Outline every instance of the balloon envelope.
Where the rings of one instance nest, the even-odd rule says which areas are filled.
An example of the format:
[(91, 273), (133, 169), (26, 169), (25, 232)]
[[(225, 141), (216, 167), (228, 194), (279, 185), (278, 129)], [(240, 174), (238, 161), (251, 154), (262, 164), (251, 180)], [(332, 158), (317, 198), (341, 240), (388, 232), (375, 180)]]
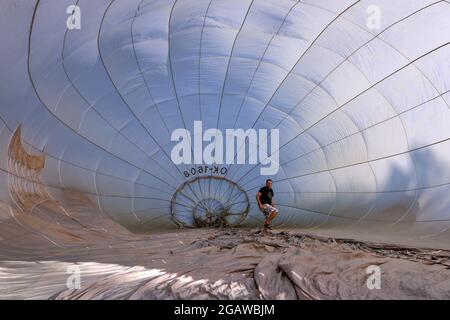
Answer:
[[(450, 96), (448, 92), (450, 84), (450, 5), (444, 1), (400, 1), (186, 0), (4, 1), (0, 4), (0, 61), (1, 173), (0, 200), (10, 206), (27, 210), (43, 198), (63, 202), (63, 192), (74, 189), (88, 198), (98, 211), (133, 231), (148, 232), (156, 229), (213, 225), (260, 226), (264, 218), (254, 197), (267, 178), (272, 178), (276, 204), (280, 211), (274, 225), (329, 231), (333, 234), (383, 234), (444, 244), (449, 239), (450, 217)], [(191, 163), (174, 164), (172, 153), (178, 142), (171, 137), (178, 128), (190, 134), (187, 155)], [(267, 132), (264, 139), (249, 139), (230, 147), (227, 143), (227, 130), (250, 130), (249, 135)], [(204, 158), (208, 145), (218, 163), (195, 161), (196, 155)], [(277, 169), (274, 174), (264, 175), (262, 169), (272, 165)], [(202, 125), (201, 134), (196, 134), (195, 122)], [(243, 157), (239, 164), (237, 154), (243, 150)]]

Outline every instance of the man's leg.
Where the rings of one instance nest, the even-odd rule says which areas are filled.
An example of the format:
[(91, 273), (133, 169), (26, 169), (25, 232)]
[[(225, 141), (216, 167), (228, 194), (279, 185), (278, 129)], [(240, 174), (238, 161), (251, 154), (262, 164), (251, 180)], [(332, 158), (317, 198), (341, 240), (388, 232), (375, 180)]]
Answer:
[(268, 212), (265, 219), (264, 226), (266, 228), (271, 228), (270, 225), (273, 219), (277, 216), (279, 210), (269, 205), (264, 205), (267, 207), (265, 208)]
[(270, 214), (271, 213), (265, 215), (264, 226), (265, 228), (269, 226), (270, 224), (269, 220)]
[(263, 206), (263, 212), (265, 217), (264, 222), (264, 228), (266, 229), (269, 225), (269, 224), (268, 220), (270, 215), (270, 211), (268, 210), (270, 210), (267, 206), (269, 205), (265, 204)]
[(275, 210), (271, 212), (268, 216), (266, 220), (267, 224), (269, 224), (270, 225), (273, 220), (274, 220), (278, 213), (278, 211), (275, 211)]

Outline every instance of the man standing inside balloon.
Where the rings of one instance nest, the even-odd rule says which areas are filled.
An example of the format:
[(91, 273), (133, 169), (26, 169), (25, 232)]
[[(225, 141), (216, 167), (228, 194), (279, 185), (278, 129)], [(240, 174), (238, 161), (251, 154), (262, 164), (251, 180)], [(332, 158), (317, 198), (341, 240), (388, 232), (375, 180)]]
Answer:
[(256, 196), (257, 203), (259, 208), (265, 216), (264, 227), (264, 231), (272, 230), (271, 222), (275, 219), (279, 211), (275, 206), (274, 197), (274, 193), (272, 187), (273, 183), (271, 179), (267, 179), (264, 187), (260, 188)]

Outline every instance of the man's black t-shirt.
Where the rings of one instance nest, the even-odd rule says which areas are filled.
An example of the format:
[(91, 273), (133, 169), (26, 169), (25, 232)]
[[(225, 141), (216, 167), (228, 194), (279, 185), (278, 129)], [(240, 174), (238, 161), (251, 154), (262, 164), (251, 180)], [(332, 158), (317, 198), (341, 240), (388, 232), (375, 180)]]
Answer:
[(274, 195), (273, 190), (268, 188), (266, 185), (259, 190), (260, 194), (261, 192), (260, 200), (262, 205), (267, 204), (272, 205), (272, 199)]

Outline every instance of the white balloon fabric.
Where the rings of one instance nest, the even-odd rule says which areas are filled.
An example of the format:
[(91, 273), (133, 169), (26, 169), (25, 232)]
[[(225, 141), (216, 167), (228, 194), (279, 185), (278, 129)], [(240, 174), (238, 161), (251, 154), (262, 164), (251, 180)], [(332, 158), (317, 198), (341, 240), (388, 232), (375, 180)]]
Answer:
[[(12, 206), (24, 206), (35, 195), (61, 199), (63, 191), (72, 190), (83, 193), (97, 206), (98, 211), (137, 233), (180, 226), (226, 225), (260, 226), (264, 218), (255, 201), (256, 193), (268, 177), (273, 180), (276, 204), (280, 211), (274, 225), (336, 232), (367, 232), (446, 242), (450, 237), (450, 5), (448, 1), (408, 0), (301, 0), (49, 0), (31, 1), (2, 0), (0, 7), (0, 33), (1, 201)], [(278, 130), (277, 174), (261, 175), (264, 156), (255, 164), (250, 162), (251, 157), (270, 145), (260, 142), (256, 149), (250, 146), (243, 163), (216, 163), (174, 164), (171, 154), (176, 142), (170, 139), (176, 129), (187, 129), (195, 142), (194, 124), (200, 120), (204, 131), (216, 128), (226, 136), (226, 129)]]

